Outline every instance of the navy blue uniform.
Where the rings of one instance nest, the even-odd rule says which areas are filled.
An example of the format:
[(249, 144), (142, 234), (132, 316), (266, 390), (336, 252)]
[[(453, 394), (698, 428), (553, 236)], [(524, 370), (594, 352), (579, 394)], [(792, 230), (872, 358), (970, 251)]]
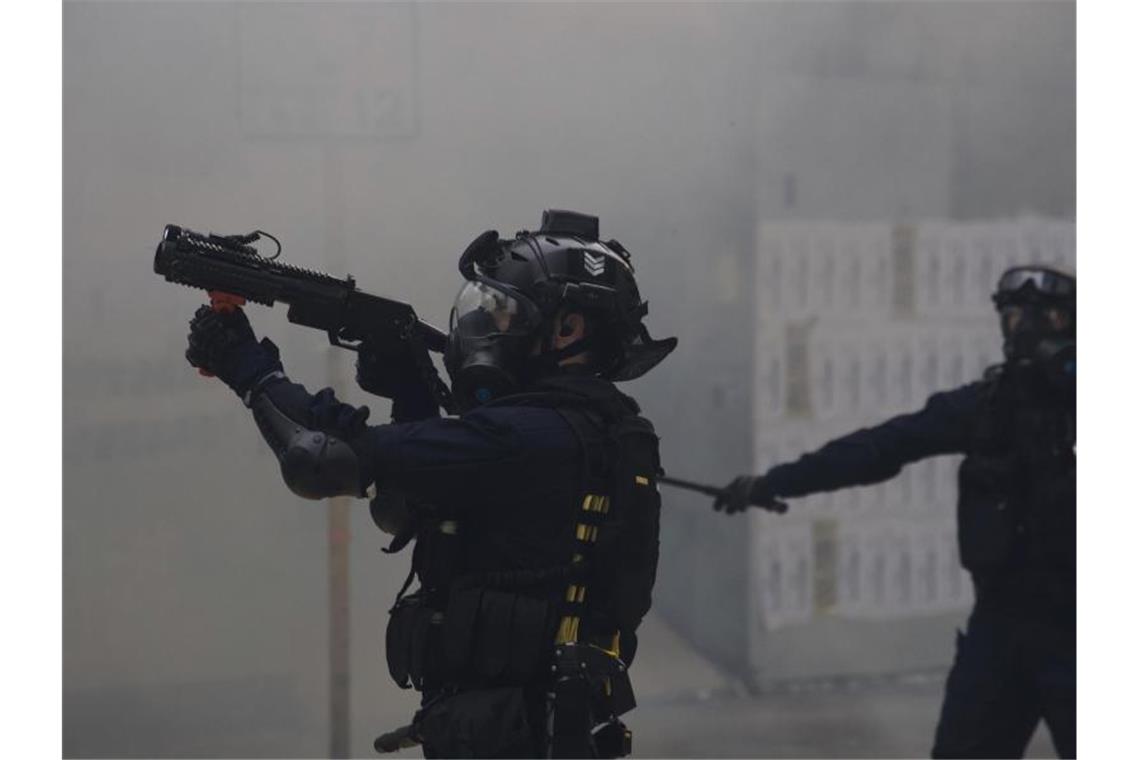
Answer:
[[(300, 425), (349, 443), (359, 461), (360, 493), (374, 485), (373, 516), (382, 526), (391, 509), (412, 505), (397, 522), (395, 547), (417, 538), (412, 566), (420, 586), (409, 596), (402, 590), (392, 611), (386, 644), (390, 672), (398, 684), (422, 690), (425, 705), (416, 721), (427, 756), (532, 757), (546, 754), (548, 694), (557, 627), (573, 615), (573, 641), (619, 650), (624, 667), (632, 662), (637, 646), (636, 629), (649, 606), (657, 559), (656, 439), (648, 426), (648, 459), (621, 481), (653, 499), (625, 499), (609, 489), (615, 465), (611, 422), (637, 417), (637, 404), (607, 381), (582, 374), (565, 373), (539, 381), (524, 394), (507, 397), (452, 418), (441, 418), (430, 398), (396, 397), (393, 425), (366, 426), (360, 409), (338, 402), (329, 388), (314, 394), (280, 376), (259, 390)], [(589, 494), (613, 494), (614, 520), (589, 515)], [(567, 584), (577, 592), (574, 610), (566, 607)], [(579, 752), (615, 752), (581, 744)], [(632, 708), (632, 697), (617, 710)]]
[[(573, 532), (573, 499), (581, 488), (582, 446), (564, 417), (555, 408), (519, 405), (483, 406), (454, 418), (441, 418), (434, 403), (426, 399), (397, 398), (393, 410), (394, 423), (340, 431), (360, 457), (362, 489), (374, 484), (377, 490), (444, 507), (456, 517), (475, 516), (466, 526), (486, 548), (478, 556), (516, 568), (547, 565)], [(264, 389), (279, 405), (304, 412), (301, 421), (335, 434), (358, 410), (338, 401), (328, 388), (312, 395), (300, 385), (282, 380)], [(578, 381), (611, 387), (606, 381), (581, 377)]]
[(1039, 719), (1045, 719), (1061, 757), (1074, 757), (1076, 748), (1075, 563), (1075, 404), (1069, 395), (1054, 393), (1041, 382), (1003, 384), (1000, 370), (986, 380), (932, 395), (923, 409), (843, 436), (792, 463), (775, 466), (765, 476), (766, 486), (776, 497), (791, 497), (884, 481), (898, 474), (903, 465), (940, 454), (967, 454), (959, 478), (959, 547), (963, 562), (974, 579), (976, 602), (965, 632), (958, 634), (956, 655), (948, 680), (933, 752), (935, 757), (1021, 757)]

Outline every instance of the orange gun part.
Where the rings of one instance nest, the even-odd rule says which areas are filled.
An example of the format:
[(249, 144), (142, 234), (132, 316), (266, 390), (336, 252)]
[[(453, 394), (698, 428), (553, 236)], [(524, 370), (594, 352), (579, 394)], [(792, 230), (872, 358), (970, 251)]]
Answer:
[[(211, 307), (215, 312), (224, 313), (231, 312), (246, 303), (246, 299), (240, 296), (219, 291), (208, 291)], [(199, 367), (199, 374), (206, 377), (214, 377), (213, 373)]]

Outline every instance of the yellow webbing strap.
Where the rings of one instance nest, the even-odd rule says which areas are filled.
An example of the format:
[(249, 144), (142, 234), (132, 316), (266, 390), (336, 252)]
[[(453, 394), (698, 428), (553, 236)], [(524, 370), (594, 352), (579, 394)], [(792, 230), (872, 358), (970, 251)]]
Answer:
[[(577, 641), (580, 622), (580, 617), (568, 615), (562, 618), (555, 640), (556, 645)], [(594, 494), (586, 494), (583, 500), (582, 511), (608, 513), (611, 499), (607, 496)], [(577, 540), (584, 543), (593, 543), (597, 541), (598, 531), (598, 526), (584, 523), (577, 523), (575, 527), (575, 535)], [(565, 598), (568, 603), (584, 603), (586, 595), (586, 586), (579, 584), (570, 584), (566, 591)], [(582, 556), (579, 552), (574, 555), (574, 562), (580, 561)]]
[(563, 617), (555, 640), (555, 644), (563, 644), (577, 641), (579, 622), (579, 617), (566, 616), (568, 617)]

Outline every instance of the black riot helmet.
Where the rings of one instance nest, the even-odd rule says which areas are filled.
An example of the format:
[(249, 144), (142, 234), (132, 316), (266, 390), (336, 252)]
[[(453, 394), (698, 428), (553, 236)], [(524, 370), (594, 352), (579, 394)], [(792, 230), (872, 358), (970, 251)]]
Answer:
[(1071, 361), (1075, 372), (1076, 304), (1076, 276), (1049, 267), (1036, 265), (1010, 267), (1000, 278), (993, 300), (1000, 314), (1004, 342), (1002, 347), (1008, 362), (1053, 362), (1059, 359), (1064, 363)]
[[(465, 408), (520, 390), (537, 377), (559, 370), (560, 361), (588, 350), (593, 374), (615, 381), (631, 380), (645, 374), (674, 350), (676, 338), (653, 340), (642, 322), (648, 304), (640, 298), (629, 253), (616, 240), (598, 241), (598, 218), (570, 211), (546, 210), (539, 231), (521, 231), (512, 240), (502, 240), (496, 231), (486, 231), (470, 244), (460, 258), (459, 269), (465, 280), (452, 309), (448, 344), (443, 358), (457, 397)], [(586, 337), (562, 349), (552, 350), (546, 342), (560, 313), (581, 312), (588, 325)]]

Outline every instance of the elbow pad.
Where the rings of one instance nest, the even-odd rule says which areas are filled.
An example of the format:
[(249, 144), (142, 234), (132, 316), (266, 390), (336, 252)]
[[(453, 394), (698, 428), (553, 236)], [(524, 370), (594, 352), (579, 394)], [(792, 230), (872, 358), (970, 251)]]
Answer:
[(306, 499), (319, 499), (336, 496), (361, 496), (361, 469), (357, 455), (347, 442), (324, 432), (312, 430), (291, 417), (273, 402), (270, 394), (262, 392), (256, 395), (248, 402), (257, 426), (279, 460), (286, 485), (296, 494)]

